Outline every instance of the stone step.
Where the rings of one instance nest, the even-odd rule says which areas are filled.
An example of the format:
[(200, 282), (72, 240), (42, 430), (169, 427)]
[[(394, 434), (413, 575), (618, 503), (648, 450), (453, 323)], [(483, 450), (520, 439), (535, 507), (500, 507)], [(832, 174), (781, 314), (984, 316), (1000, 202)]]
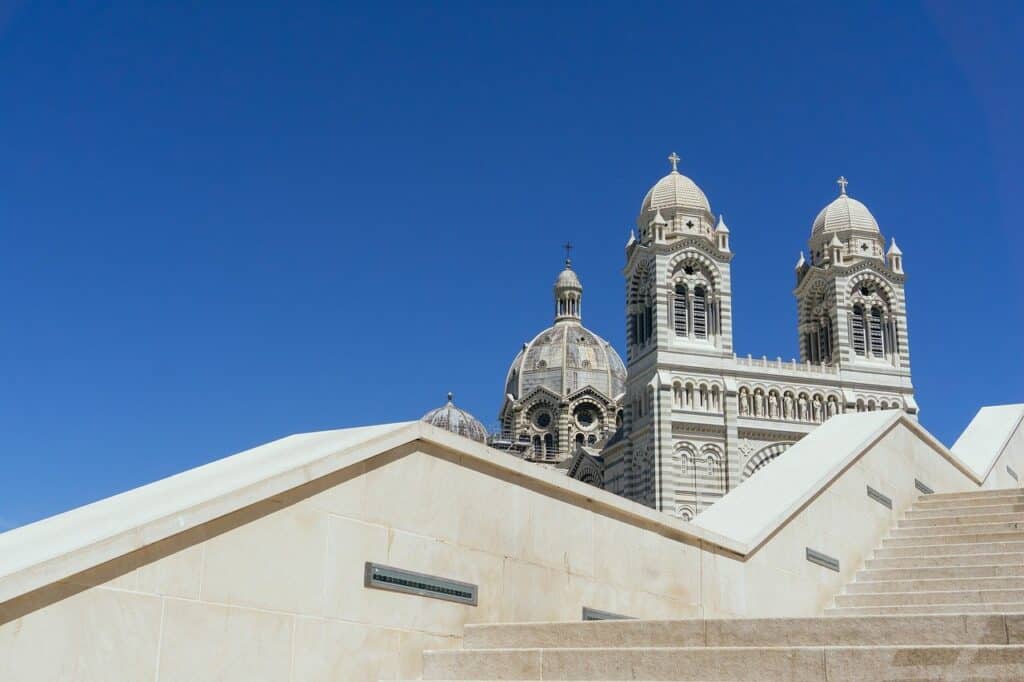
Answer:
[(911, 506), (914, 511), (942, 510), (967, 509), (994, 505), (1013, 504), (1024, 504), (1024, 495), (1016, 494), (970, 499), (940, 499), (934, 500), (920, 499)]
[(930, 561), (923, 559), (919, 564), (908, 567), (880, 568), (868, 568), (857, 572), (854, 584), (864, 582), (905, 580), (949, 579), (1006, 577), (1024, 577), (1024, 555), (1021, 555), (1015, 563), (941, 566), (936, 566)]
[(903, 537), (889, 537), (882, 540), (882, 549), (904, 547), (909, 547), (935, 545), (976, 545), (992, 543), (1024, 542), (1024, 531), (1010, 530), (1009, 531), (966, 534), (953, 534)]
[(856, 580), (845, 588), (845, 594), (872, 594), (895, 593), (924, 591), (922, 592), (977, 590), (1024, 590), (1024, 577), (976, 577), (972, 578), (938, 579), (925, 579), (862, 581)]
[(1024, 512), (1024, 503), (1016, 504), (1011, 503), (979, 506), (966, 508), (936, 508), (932, 509), (916, 507), (907, 510), (906, 515), (907, 519), (939, 518), (948, 516), (953, 517), (976, 514), (990, 514), (1019, 513)]
[(1016, 488), (1006, 488), (1004, 489), (987, 489), (967, 491), (943, 493), (936, 493), (920, 495), (917, 499), (917, 503), (955, 500), (990, 499), (1009, 496), (1019, 496), (1024, 497), (1024, 489)]
[(967, 590), (900, 592), (896, 593), (842, 594), (835, 596), (835, 607), (862, 606), (906, 606), (952, 604), (974, 604), (1016, 602), (1024, 602), (1024, 589), (994, 589), (992, 590)]
[(908, 518), (898, 522), (896, 528), (903, 529), (930, 527), (958, 527), (968, 525), (995, 523), (1016, 523), (1024, 525), (1024, 513), (988, 513), (975, 515), (938, 516), (918, 518)]
[(869, 645), (1006, 644), (1009, 631), (1016, 634), (1011, 643), (1024, 643), (1024, 616), (1005, 618), (1001, 615), (944, 615), (937, 616), (822, 618), (734, 619), (655, 621), (634, 620), (556, 623), (485, 624), (467, 625), (464, 631), (463, 649), (508, 649), (669, 647), (808, 646), (836, 645), (851, 646)]
[(924, 614), (938, 615), (943, 614), (1024, 614), (1024, 602), (1009, 602), (1005, 603), (953, 604), (900, 606), (832, 607), (825, 610), (825, 616), (832, 617), (842, 617), (884, 615), (902, 616)]
[(1024, 645), (976, 646), (782, 647), (690, 648), (521, 649), (517, 650), (427, 651), (424, 656), (423, 680), (655, 680), (680, 682), (698, 680), (765, 680), (816, 681), (898, 679), (1024, 679)]
[[(973, 545), (968, 546), (969, 552), (955, 552), (943, 554), (914, 554), (914, 548), (895, 548), (891, 550), (876, 550), (873, 558), (866, 560), (865, 570), (882, 569), (926, 567), (942, 567), (984, 565), (1013, 565), (1024, 564), (1024, 542), (1020, 548), (1007, 547), (985, 550)], [(960, 547), (955, 545), (940, 546), (945, 549)]]
[(948, 535), (977, 535), (1004, 532), (1018, 531), (1024, 533), (1024, 523), (1016, 522), (998, 522), (996, 523), (973, 523), (912, 527), (897, 526), (890, 531), (890, 538), (941, 536)]

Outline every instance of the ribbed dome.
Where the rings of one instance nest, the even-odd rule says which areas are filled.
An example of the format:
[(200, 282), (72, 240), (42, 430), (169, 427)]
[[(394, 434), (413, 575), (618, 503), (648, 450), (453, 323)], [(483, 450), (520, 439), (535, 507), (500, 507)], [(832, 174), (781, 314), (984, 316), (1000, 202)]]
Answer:
[(560, 289), (573, 288), (582, 290), (582, 285), (576, 273), (570, 268), (567, 260), (566, 268), (561, 271), (558, 276), (555, 283), (556, 289)]
[(814, 221), (812, 229), (812, 237), (829, 232), (841, 232), (852, 230), (872, 231), (880, 234), (878, 223), (864, 204), (850, 197), (844, 193), (821, 210)]
[(649, 214), (659, 210), (666, 215), (671, 215), (678, 210), (711, 214), (711, 209), (708, 199), (702, 190), (689, 178), (674, 170), (657, 182), (649, 191), (643, 200), (640, 214), (641, 220), (648, 220), (652, 218)]
[(559, 322), (541, 332), (517, 355), (510, 368), (506, 382), (506, 391), (517, 400), (542, 385), (560, 396), (567, 396), (588, 385), (612, 399), (624, 392), (626, 370), (621, 358), (609, 343), (577, 322)]
[(453, 395), (449, 392), (447, 403), (443, 406), (427, 412), (421, 419), (421, 421), (482, 443), (486, 442), (488, 434), (483, 424), (468, 412), (456, 407), (453, 402)]

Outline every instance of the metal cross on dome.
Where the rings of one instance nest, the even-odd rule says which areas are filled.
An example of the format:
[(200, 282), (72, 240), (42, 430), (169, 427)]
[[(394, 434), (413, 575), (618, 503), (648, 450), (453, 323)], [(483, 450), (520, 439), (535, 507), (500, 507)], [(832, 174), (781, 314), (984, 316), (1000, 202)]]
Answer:
[(672, 166), (672, 171), (677, 172), (677, 165), (681, 158), (673, 151), (667, 158), (671, 162)]
[(566, 252), (566, 265), (569, 265), (571, 262), (571, 258), (570, 258), (573, 247), (572, 243), (567, 241), (563, 247)]
[(840, 176), (836, 182), (840, 186), (842, 195), (846, 195), (846, 188), (848, 184), (848, 180), (844, 176)]

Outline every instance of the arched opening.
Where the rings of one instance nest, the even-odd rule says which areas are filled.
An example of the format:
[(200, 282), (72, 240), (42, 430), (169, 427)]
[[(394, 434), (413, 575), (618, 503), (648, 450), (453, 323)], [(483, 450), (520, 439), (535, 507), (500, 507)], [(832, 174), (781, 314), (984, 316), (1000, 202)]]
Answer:
[(866, 324), (864, 308), (860, 305), (854, 306), (851, 321), (851, 340), (854, 352), (858, 356), (863, 357), (867, 357), (866, 332)]
[(708, 337), (707, 302), (707, 293), (705, 287), (701, 286), (694, 287), (693, 308), (693, 323), (694, 337), (698, 339), (705, 339)]
[(675, 288), (673, 304), (673, 326), (675, 335), (679, 337), (687, 337), (689, 333), (689, 312), (688, 291), (686, 285), (682, 284), (677, 284)]

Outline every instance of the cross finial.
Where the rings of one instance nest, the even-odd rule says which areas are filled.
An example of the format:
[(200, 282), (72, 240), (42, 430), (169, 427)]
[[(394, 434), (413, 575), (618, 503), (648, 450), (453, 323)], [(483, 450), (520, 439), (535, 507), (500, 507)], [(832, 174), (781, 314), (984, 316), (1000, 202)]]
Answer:
[(567, 241), (563, 246), (565, 250), (566, 254), (566, 258), (565, 263), (568, 268), (571, 264), (571, 252), (573, 248), (572, 243)]
[(672, 165), (672, 171), (677, 172), (677, 165), (680, 159), (680, 158), (674, 151), (667, 157)]
[(846, 195), (846, 189), (848, 181), (844, 176), (840, 176), (836, 182), (840, 186), (842, 195)]

